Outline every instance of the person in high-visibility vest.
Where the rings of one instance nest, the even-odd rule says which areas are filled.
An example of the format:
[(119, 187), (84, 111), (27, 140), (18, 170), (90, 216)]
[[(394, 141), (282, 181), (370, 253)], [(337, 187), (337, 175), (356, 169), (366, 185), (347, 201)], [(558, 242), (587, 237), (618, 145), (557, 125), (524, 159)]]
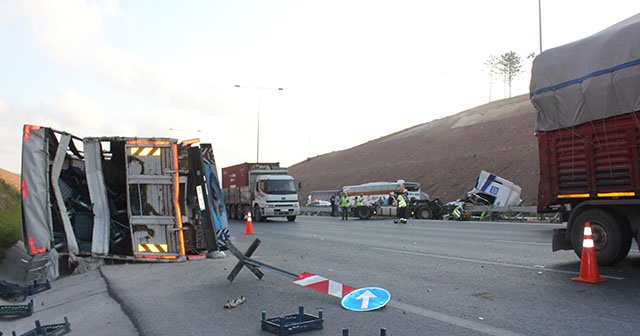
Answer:
[(464, 215), (464, 209), (462, 204), (457, 205), (452, 212), (452, 215), (454, 219), (458, 220), (462, 220)]
[(363, 198), (360, 194), (359, 197), (358, 195), (356, 199), (357, 201), (357, 206), (359, 207), (363, 205)]
[(349, 206), (349, 199), (347, 194), (345, 193), (343, 193), (340, 204), (342, 211), (342, 216), (341, 220), (348, 220)]
[(397, 197), (397, 215), (398, 215), (400, 219), (399, 220), (400, 223), (406, 223), (407, 221), (405, 212), (406, 212), (407, 203), (406, 198), (406, 194), (399, 193)]

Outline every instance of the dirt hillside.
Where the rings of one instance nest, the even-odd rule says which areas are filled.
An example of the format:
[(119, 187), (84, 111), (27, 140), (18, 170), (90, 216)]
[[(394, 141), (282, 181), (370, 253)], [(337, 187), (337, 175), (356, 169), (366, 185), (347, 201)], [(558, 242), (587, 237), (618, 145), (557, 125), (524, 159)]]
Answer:
[(0, 169), (0, 179), (4, 181), (8, 184), (13, 187), (17, 190), (19, 191), (20, 189), (20, 175), (15, 173), (10, 172), (1, 168)]
[(395, 181), (401, 179), (420, 183), (422, 187), (432, 198), (439, 197), (445, 202), (461, 198), (474, 186), (481, 169), (509, 180), (522, 187), (523, 205), (534, 205), (536, 201), (539, 169), (538, 165), (537, 140), (534, 134), (536, 114), (526, 95), (489, 103), (451, 116), (412, 127), (349, 149), (330, 153), (311, 158), (290, 167), (290, 174), (303, 184), (299, 200), (305, 204), (310, 191), (338, 189), (342, 186), (379, 181)]

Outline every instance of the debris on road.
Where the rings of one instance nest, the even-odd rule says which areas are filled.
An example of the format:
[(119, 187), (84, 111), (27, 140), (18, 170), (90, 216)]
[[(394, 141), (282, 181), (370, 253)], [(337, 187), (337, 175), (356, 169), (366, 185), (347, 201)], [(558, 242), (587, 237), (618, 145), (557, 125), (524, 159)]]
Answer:
[(0, 297), (7, 299), (16, 299), (22, 296), (22, 301), (26, 300), (27, 296), (36, 294), (51, 288), (51, 284), (48, 280), (44, 283), (39, 284), (34, 280), (33, 284), (25, 286), (1, 280), (0, 279)]
[(31, 316), (33, 312), (33, 299), (28, 304), (24, 305), (0, 305), (0, 316), (5, 317), (20, 317)]
[(307, 314), (304, 313), (304, 307), (300, 305), (298, 314), (289, 315), (270, 318), (266, 319), (266, 312), (262, 311), (262, 316), (261, 327), (263, 331), (267, 331), (280, 336), (292, 335), (290, 334), (311, 330), (322, 329), (324, 320), (322, 310), (318, 310), (318, 316)]
[(240, 297), (235, 298), (232, 300), (228, 300), (224, 306), (224, 308), (234, 308), (240, 305), (245, 302), (246, 302), (247, 299), (243, 296), (238, 296)]
[[(35, 321), (36, 328), (33, 329), (25, 333), (21, 334), (21, 336), (32, 336), (47, 335), (45, 336), (54, 335), (59, 336), (67, 334), (71, 332), (70, 324), (67, 317), (64, 317), (64, 322), (62, 323), (46, 325), (41, 325), (39, 320)], [(12, 335), (16, 335), (15, 330)]]

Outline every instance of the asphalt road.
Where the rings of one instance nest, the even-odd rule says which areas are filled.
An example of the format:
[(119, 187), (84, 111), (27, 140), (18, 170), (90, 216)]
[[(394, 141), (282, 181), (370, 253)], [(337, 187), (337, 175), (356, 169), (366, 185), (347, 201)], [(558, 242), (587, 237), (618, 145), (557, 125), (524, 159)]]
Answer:
[[(339, 299), (292, 283), (292, 278), (263, 268), (265, 276), (260, 280), (244, 268), (232, 283), (226, 277), (237, 262), (229, 252), (225, 259), (211, 259), (175, 264), (124, 264), (103, 266), (99, 271), (104, 277), (111, 293), (120, 304), (140, 335), (270, 335), (260, 330), (261, 311), (272, 317), (295, 314), (302, 305), (307, 313), (317, 315), (321, 309), (324, 319), (323, 329), (305, 332), (300, 335), (343, 335), (343, 329), (349, 329), (349, 335), (379, 335), (382, 327), (390, 335), (528, 335), (635, 334), (640, 327), (637, 316), (640, 306), (640, 255), (635, 244), (629, 257), (619, 265), (599, 268), (600, 274), (610, 280), (600, 284), (585, 284), (572, 281), (579, 273), (580, 260), (571, 251), (551, 252), (551, 233), (558, 224), (465, 222), (410, 220), (408, 225), (395, 224), (390, 220), (342, 221), (338, 218), (300, 216), (295, 223), (276, 220), (253, 224), (255, 235), (246, 235), (244, 221), (231, 221), (230, 226), (235, 246), (244, 251), (256, 237), (263, 241), (252, 258), (294, 274), (309, 272), (355, 287), (382, 287), (391, 293), (391, 301), (383, 309), (367, 312), (352, 312), (341, 307)], [(247, 297), (246, 303), (232, 309), (223, 308), (224, 302), (239, 296)], [(125, 322), (122, 335), (132, 334)]]

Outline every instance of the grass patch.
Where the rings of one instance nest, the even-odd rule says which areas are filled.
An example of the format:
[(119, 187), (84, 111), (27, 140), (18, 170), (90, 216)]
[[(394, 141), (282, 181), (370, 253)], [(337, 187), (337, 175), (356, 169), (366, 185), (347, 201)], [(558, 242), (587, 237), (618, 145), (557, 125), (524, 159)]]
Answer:
[(21, 224), (20, 195), (18, 191), (2, 180), (0, 180), (0, 259), (4, 258), (5, 251), (22, 238)]

